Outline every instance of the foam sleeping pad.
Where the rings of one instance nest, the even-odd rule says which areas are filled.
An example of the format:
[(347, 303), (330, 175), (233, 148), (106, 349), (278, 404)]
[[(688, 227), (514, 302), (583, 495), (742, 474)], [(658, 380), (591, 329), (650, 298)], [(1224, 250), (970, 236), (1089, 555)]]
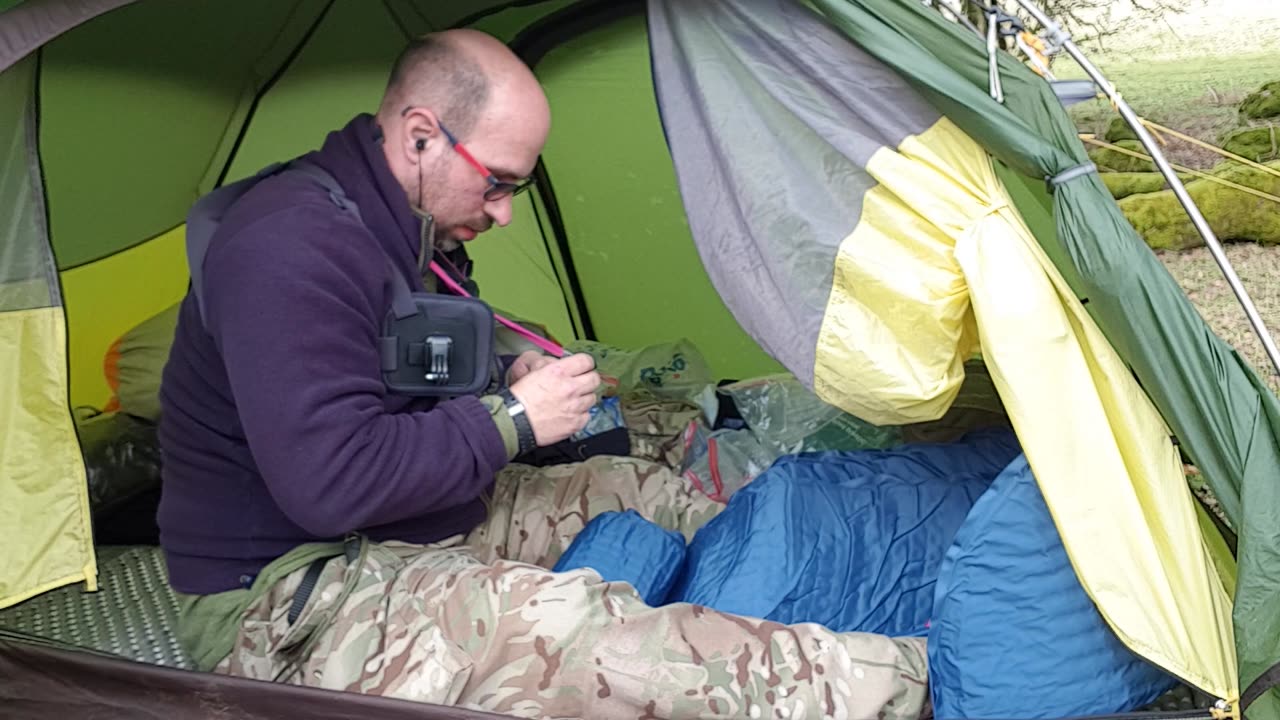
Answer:
[(687, 550), (684, 570), (666, 601), (695, 603), (726, 612), (787, 623), (816, 622), (836, 631), (863, 631), (894, 636), (925, 635), (934, 600), (934, 585), (943, 555), (976, 500), (1021, 450), (1011, 429), (1000, 428), (971, 432), (955, 443), (910, 445), (890, 450), (816, 453), (785, 457), (731, 498), (724, 511), (698, 532)]
[(966, 718), (1053, 718), (1101, 715), (1138, 710), (1175, 686), (1176, 680), (1128, 649), (1110, 629), (1078, 581), (1047, 506), (1025, 458), (1019, 455), (976, 503), (945, 555), (937, 580), (935, 609), (928, 640), (930, 686), (936, 719), (943, 720)]
[(629, 582), (645, 602), (653, 607), (662, 604), (682, 567), (686, 549), (684, 538), (680, 533), (666, 530), (645, 519), (633, 510), (604, 513), (591, 520), (578, 535), (553, 568), (557, 572), (583, 568), (595, 570), (607, 582)]

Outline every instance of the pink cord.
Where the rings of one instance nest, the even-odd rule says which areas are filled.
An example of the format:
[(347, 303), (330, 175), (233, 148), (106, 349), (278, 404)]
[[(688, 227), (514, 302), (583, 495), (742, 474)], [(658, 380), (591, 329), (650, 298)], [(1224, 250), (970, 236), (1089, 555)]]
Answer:
[[(530, 341), (543, 350), (556, 357), (562, 357), (566, 354), (563, 347), (495, 313), (496, 320)], [(433, 273), (452, 291), (465, 297), (471, 297), (468, 293), (433, 260), (429, 266)]]

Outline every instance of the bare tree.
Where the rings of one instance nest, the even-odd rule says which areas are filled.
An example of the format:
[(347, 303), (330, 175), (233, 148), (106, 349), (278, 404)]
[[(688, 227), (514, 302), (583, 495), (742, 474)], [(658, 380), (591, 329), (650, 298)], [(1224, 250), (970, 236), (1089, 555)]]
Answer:
[[(1116, 35), (1139, 30), (1172, 15), (1206, 4), (1208, 0), (1035, 0), (1040, 7), (1069, 33), (1077, 44), (1087, 48), (1103, 49), (1108, 39)], [(954, 10), (959, 10), (981, 32), (985, 32), (987, 21), (987, 9), (993, 3), (1009, 14), (1016, 16), (1027, 30), (1037, 34), (1043, 28), (1013, 0), (925, 0), (933, 4), (948, 6)]]
[[(1110, 37), (1139, 30), (1151, 24), (1164, 21), (1168, 16), (1184, 12), (1196, 5), (1203, 5), (1207, 0), (1038, 0), (1041, 7), (1070, 33), (1077, 44), (1086, 47), (1104, 48)], [(1033, 32), (1041, 30), (1037, 24), (1018, 7), (1016, 14), (1027, 24), (1027, 28)], [(1006, 0), (1006, 6), (1017, 7), (1017, 3)]]

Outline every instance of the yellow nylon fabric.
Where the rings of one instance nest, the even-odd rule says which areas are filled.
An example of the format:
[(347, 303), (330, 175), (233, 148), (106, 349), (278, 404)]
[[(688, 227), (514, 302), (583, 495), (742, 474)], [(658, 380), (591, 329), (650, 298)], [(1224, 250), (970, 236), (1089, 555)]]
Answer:
[(90, 522), (87, 480), (72, 419), (67, 408), (65, 329), (60, 307), (0, 313), (0, 479), (0, 527), (5, 528), (5, 551), (0, 554), (0, 609), (59, 586), (86, 580), (88, 590), (96, 590), (96, 567)]
[[(839, 249), (832, 295), (818, 350), (815, 388), (825, 400), (858, 414), (874, 410), (874, 421), (915, 419), (944, 412), (959, 383), (962, 359), (979, 346), (1082, 584), (1117, 635), (1133, 650), (1204, 691), (1231, 701), (1239, 697), (1230, 600), (1220, 578), (1232, 576), (1235, 568), (1217, 568), (1180, 463), (1165, 423), (1021, 220), (982, 149), (945, 118), (927, 131), (874, 154), (866, 169), (880, 184), (868, 197), (860, 223)], [(880, 381), (892, 385), (891, 392), (870, 390)], [(901, 351), (891, 346), (902, 338), (908, 343)]]
[[(855, 230), (838, 248), (832, 286), (815, 353), (814, 391), (825, 400), (869, 422), (886, 426), (940, 419), (958, 394), (964, 377), (963, 364), (977, 349), (977, 337), (964, 280), (949, 243), (938, 241), (939, 230), (925, 217), (882, 183), (864, 194), (862, 213)], [(945, 202), (951, 189), (943, 186), (932, 200)]]

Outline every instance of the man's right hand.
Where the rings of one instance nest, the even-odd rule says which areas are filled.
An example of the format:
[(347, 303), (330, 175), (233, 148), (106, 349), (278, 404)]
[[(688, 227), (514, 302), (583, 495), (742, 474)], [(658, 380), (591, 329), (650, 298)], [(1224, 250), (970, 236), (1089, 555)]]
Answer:
[(547, 446), (565, 439), (584, 428), (589, 420), (589, 410), (598, 402), (595, 393), (601, 383), (601, 378), (594, 368), (594, 359), (589, 354), (581, 353), (557, 360), (529, 373), (511, 386), (510, 391), (524, 406), (538, 446)]

